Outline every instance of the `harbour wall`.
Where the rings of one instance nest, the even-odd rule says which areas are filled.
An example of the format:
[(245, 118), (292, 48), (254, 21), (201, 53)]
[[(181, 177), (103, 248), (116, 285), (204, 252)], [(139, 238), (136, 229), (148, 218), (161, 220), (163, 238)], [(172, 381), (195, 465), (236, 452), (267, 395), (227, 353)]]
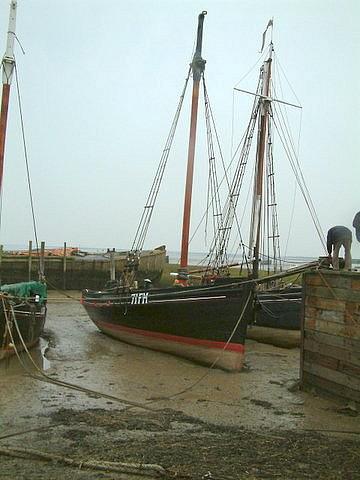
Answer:
[[(93, 289), (101, 289), (110, 280), (113, 274), (116, 279), (125, 268), (127, 254), (115, 253), (113, 261), (109, 255), (104, 254), (77, 256), (55, 256), (37, 253), (33, 253), (29, 255), (9, 255), (3, 254), (0, 259), (0, 280), (2, 285), (32, 280), (39, 280), (39, 265), (42, 261), (46, 281), (49, 289), (58, 289), (81, 290), (86, 288)], [(164, 246), (156, 249), (142, 252), (137, 272), (137, 277), (140, 283), (145, 278), (149, 278), (155, 282), (160, 278), (166, 261), (166, 251)]]

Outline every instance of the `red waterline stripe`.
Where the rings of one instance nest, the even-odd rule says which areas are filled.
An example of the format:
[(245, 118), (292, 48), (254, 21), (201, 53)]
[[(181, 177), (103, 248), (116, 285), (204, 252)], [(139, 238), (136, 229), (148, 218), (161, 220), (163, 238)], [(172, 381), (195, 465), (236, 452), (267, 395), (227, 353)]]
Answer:
[[(116, 331), (121, 331), (132, 334), (141, 335), (147, 337), (155, 338), (166, 341), (175, 342), (192, 345), (202, 346), (210, 348), (219, 349), (224, 349), (226, 342), (214, 341), (200, 339), (196, 339), (191, 337), (185, 337), (174, 335), (132, 328), (105, 322), (97, 321), (96, 320), (96, 324), (105, 328)], [(226, 346), (226, 350), (243, 353), (245, 350), (244, 344), (230, 343)]]

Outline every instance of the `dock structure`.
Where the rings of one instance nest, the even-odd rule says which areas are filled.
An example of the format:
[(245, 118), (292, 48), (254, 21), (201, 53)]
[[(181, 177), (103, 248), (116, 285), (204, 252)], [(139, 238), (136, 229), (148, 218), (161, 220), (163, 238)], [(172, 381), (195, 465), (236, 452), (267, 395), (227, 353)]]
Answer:
[[(32, 248), (32, 242), (29, 242), (29, 247), (27, 251), (6, 253), (0, 248), (0, 284), (10, 284), (18, 282), (25, 278), (29, 280), (38, 280), (40, 271), (50, 289), (82, 290), (86, 288), (95, 289), (102, 289), (108, 280), (113, 280), (124, 270), (127, 259), (127, 251), (115, 252), (115, 249), (108, 249), (108, 252), (102, 252), (95, 254), (87, 254), (83, 252), (76, 253), (76, 249), (67, 246), (66, 241), (63, 248), (45, 248), (45, 242), (41, 242), (41, 249), (37, 250)], [(161, 276), (167, 258), (165, 247), (161, 246), (152, 250), (145, 250), (141, 252), (137, 274), (140, 281), (144, 278), (148, 278), (156, 282)]]
[(303, 309), (301, 335), (300, 382), (303, 389), (315, 388), (316, 391), (325, 392), (350, 402), (355, 402), (356, 406), (360, 408), (360, 273), (356, 272), (319, 270), (312, 272), (308, 272), (303, 275)]

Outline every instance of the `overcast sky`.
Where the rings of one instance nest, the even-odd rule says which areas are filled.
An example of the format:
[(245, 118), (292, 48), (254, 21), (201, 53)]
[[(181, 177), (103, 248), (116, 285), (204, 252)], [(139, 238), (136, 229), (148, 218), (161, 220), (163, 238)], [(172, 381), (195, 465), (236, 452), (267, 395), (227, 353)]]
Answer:
[[(360, 210), (360, 131), (358, 113), (360, 108), (359, 1), (351, 0), (191, 1), (54, 0), (18, 0), (17, 35), (25, 51), (24, 56), (16, 43), (16, 52), (39, 238), (50, 245), (60, 245), (65, 241), (72, 246), (126, 248), (130, 246), (170, 127), (194, 48), (198, 13), (208, 10), (204, 25), (203, 57), (207, 60), (206, 71), (207, 86), (226, 162), (249, 115), (248, 107), (232, 89), (258, 60), (263, 31), (269, 19), (274, 18), (273, 40), (277, 57), (296, 96), (289, 90), (286, 100), (295, 103), (299, 100), (304, 109), (291, 112), (293, 127), (300, 128), (300, 162), (323, 229), (340, 224), (351, 227), (354, 214)], [(1, 243), (23, 245), (33, 238), (17, 103), (15, 82), (12, 88), (5, 162)], [(163, 244), (170, 250), (179, 250), (188, 130), (189, 91), (146, 244), (150, 248)], [(318, 256), (323, 250), (299, 192), (296, 196), (295, 215), (287, 250), (288, 255)], [(205, 209), (207, 166), (202, 107), (200, 108), (198, 145), (196, 154), (193, 228)], [(278, 166), (279, 217), (285, 246), (294, 193), (294, 183), (288, 166)], [(0, 41), (4, 52), (8, 20), (9, 0), (0, 0)], [(254, 91), (258, 66), (237, 86)], [(195, 251), (205, 251), (204, 235), (199, 235), (190, 247)], [(360, 245), (354, 237), (353, 256), (360, 257)], [(294, 131), (296, 143), (299, 131)]]

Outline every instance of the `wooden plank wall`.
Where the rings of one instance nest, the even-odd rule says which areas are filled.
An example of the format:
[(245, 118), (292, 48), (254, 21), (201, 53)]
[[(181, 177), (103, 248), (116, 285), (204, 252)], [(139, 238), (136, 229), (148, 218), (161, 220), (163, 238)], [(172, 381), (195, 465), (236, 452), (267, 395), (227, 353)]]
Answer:
[(320, 271), (308, 272), (303, 275), (303, 285), (304, 289), (303, 302), (300, 381), (303, 388), (315, 387), (316, 390), (324, 391), (349, 401), (354, 401), (360, 404), (360, 273), (354, 272), (346, 272)]

